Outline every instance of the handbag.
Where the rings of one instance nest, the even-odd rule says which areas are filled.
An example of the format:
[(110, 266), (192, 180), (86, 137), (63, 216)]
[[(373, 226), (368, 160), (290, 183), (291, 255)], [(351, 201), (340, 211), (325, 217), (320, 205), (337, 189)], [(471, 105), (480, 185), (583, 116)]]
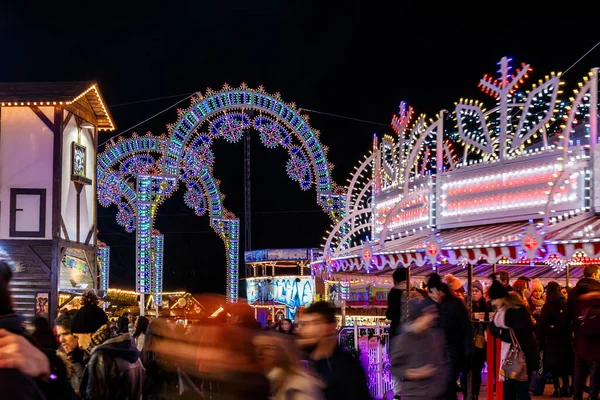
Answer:
[(500, 375), (505, 377), (505, 379), (510, 379), (522, 382), (528, 381), (528, 374), (525, 356), (516, 337), (512, 328), (510, 328), (511, 346), (507, 356), (500, 369)]

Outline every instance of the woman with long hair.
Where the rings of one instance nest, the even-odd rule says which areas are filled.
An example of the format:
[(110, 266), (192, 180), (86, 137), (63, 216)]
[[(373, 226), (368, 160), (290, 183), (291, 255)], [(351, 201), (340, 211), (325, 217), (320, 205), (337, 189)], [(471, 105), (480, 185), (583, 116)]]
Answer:
[(276, 331), (282, 333), (287, 334), (293, 334), (294, 327), (292, 322), (290, 319), (286, 318), (279, 321), (277, 327)]
[[(547, 286), (547, 292), (546, 301), (542, 309), (539, 323), (540, 347), (543, 351), (544, 357), (543, 358), (544, 370), (551, 373), (552, 378), (555, 390), (554, 397), (570, 397), (569, 371), (568, 365), (573, 362), (570, 327), (569, 321), (567, 315), (567, 302), (561, 292), (561, 287), (556, 281), (550, 281)], [(561, 388), (559, 378), (563, 380)]]
[(145, 337), (149, 324), (149, 320), (144, 316), (139, 316), (136, 321), (135, 327), (135, 331), (133, 337), (135, 341), (137, 349), (142, 352), (144, 345)]
[(255, 336), (252, 341), (258, 362), (269, 382), (272, 395), (270, 400), (317, 400), (324, 399), (324, 384), (319, 378), (312, 374), (299, 363), (299, 355), (294, 341), (284, 336), (265, 332)]
[[(485, 335), (486, 327), (483, 322), (485, 319), (485, 314), (491, 312), (491, 306), (484, 297), (484, 291), (483, 286), (479, 280), (472, 281), (472, 311), (479, 322), (472, 321), (474, 340), (474, 348), (472, 360), (472, 399), (478, 399), (480, 388), (482, 381), (482, 372), (486, 358), (486, 346)], [(463, 390), (463, 398), (467, 400), (467, 388), (468, 384), (467, 380), (468, 374), (464, 371), (461, 375), (461, 387)]]

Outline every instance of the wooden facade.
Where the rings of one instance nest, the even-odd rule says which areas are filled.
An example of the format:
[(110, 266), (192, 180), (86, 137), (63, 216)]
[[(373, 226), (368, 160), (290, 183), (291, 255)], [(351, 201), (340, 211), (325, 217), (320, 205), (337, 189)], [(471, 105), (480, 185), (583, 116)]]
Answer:
[(59, 291), (81, 292), (86, 289), (97, 289), (98, 275), (96, 263), (96, 154), (99, 131), (115, 129), (96, 82), (67, 82), (51, 83), (27, 82), (23, 83), (0, 83), (0, 259), (9, 263), (15, 272), (11, 288), (16, 311), (29, 320), (38, 314), (53, 319), (58, 307)]

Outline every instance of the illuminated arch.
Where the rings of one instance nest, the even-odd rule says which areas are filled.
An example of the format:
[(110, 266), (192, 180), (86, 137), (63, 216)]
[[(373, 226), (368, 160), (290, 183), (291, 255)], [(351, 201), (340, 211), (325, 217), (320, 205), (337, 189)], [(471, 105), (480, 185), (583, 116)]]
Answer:
[[(114, 204), (118, 207), (117, 221), (130, 232), (141, 226), (145, 231), (148, 224), (152, 227), (158, 206), (183, 182), (186, 186), (184, 201), (200, 216), (208, 211), (211, 226), (224, 241), (227, 255), (227, 296), (230, 301), (237, 301), (239, 258), (239, 220), (223, 207), (223, 196), (212, 174), (214, 159), (212, 144), (214, 139), (221, 138), (229, 142), (238, 142), (247, 130), (253, 128), (258, 131), (261, 142), (268, 148), (282, 147), (290, 154), (286, 169), (289, 177), (298, 182), (302, 190), (307, 190), (314, 186), (317, 192), (317, 202), (332, 219), (335, 224), (345, 216), (345, 195), (331, 180), (331, 168), (326, 158), (327, 149), (319, 142), (319, 132), (308, 126), (308, 118), (297, 111), (295, 105), (282, 102), (278, 94), (268, 95), (261, 86), (255, 91), (243, 85), (235, 90), (226, 85), (219, 93), (208, 90), (205, 97), (198, 93), (187, 110), (178, 110), (178, 121), (168, 126), (169, 136), (136, 136), (125, 140), (119, 139), (98, 156), (98, 197), (102, 206)], [(135, 183), (142, 175), (145, 180), (145, 192), (142, 197)], [(164, 192), (151, 186), (159, 186), (160, 179), (169, 179)], [(138, 228), (137, 250), (140, 254), (140, 232)], [(139, 286), (136, 279), (137, 291), (146, 290), (146, 286)], [(151, 213), (147, 223), (138, 216), (148, 218), (148, 208)], [(141, 271), (137, 268), (137, 280)]]
[[(136, 229), (137, 211), (137, 193), (135, 187), (135, 174), (162, 174), (162, 162), (167, 142), (165, 136), (145, 136), (139, 137), (135, 136), (129, 139), (121, 139), (98, 157), (98, 197), (101, 205), (107, 207), (113, 204), (118, 207), (117, 222), (128, 232), (132, 232)], [(214, 179), (211, 166), (203, 163), (192, 165), (185, 161), (182, 165), (184, 169), (178, 178), (185, 183), (187, 189), (184, 198), (185, 203), (198, 215), (203, 215), (208, 211), (211, 226), (224, 242), (226, 250), (227, 264), (227, 293), (237, 293), (238, 268), (238, 250), (239, 220), (231, 213), (224, 208), (222, 202), (224, 197), (220, 191), (218, 182)], [(151, 216), (156, 217), (157, 207), (164, 199), (157, 196)], [(235, 302), (235, 297), (229, 299)], [(191, 156), (186, 159), (192, 161)]]
[(176, 123), (169, 125), (169, 141), (166, 152), (165, 165), (165, 173), (176, 174), (181, 168), (186, 148), (197, 140), (197, 133), (204, 127), (202, 135), (211, 139), (222, 138), (230, 142), (240, 141), (246, 129), (253, 128), (259, 131), (261, 142), (267, 147), (272, 148), (280, 146), (288, 151), (290, 158), (287, 165), (288, 175), (300, 185), (301, 189), (308, 190), (314, 185), (317, 191), (317, 201), (335, 222), (343, 217), (343, 198), (331, 178), (331, 167), (326, 159), (327, 148), (320, 143), (318, 131), (309, 126), (308, 117), (299, 113), (294, 104), (285, 104), (278, 94), (273, 95), (266, 93), (262, 87), (250, 89), (243, 83), (239, 88), (233, 89), (226, 84), (219, 93), (208, 89), (205, 97), (198, 93), (187, 110), (178, 110), (179, 117)]

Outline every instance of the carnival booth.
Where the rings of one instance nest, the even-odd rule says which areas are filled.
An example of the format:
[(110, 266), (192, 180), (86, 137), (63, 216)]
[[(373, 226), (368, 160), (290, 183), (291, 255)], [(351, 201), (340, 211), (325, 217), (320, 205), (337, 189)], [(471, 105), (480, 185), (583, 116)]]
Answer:
[(309, 263), (312, 257), (318, 256), (321, 252), (317, 249), (303, 248), (301, 249), (275, 249), (257, 250), (245, 252), (245, 260), (247, 267), (246, 290), (248, 304), (254, 308), (257, 320), (264, 326), (270, 321), (276, 322), (287, 317), (294, 322), (301, 309), (313, 303), (315, 296), (314, 280), (310, 273)]
[(22, 83), (0, 83), (0, 258), (14, 267), (14, 277), (11, 286), (16, 311), (29, 320), (37, 315), (52, 318), (56, 315), (59, 291), (76, 292), (97, 288), (96, 237), (96, 152), (99, 131), (112, 131), (116, 128), (96, 82), (26, 82)]
[[(599, 177), (600, 153), (597, 143), (598, 121), (598, 69), (593, 69), (578, 85), (572, 98), (563, 100), (560, 74), (548, 74), (527, 90), (521, 89), (532, 70), (526, 63), (512, 70), (510, 59), (502, 58), (497, 78), (487, 75), (478, 83), (483, 92), (493, 97), (488, 107), (481, 101), (460, 99), (452, 112), (443, 110), (433, 120), (416, 113), (402, 102), (399, 114), (392, 119), (395, 134), (373, 139), (373, 152), (360, 164), (347, 187), (345, 217), (329, 232), (322, 257), (311, 262), (313, 273), (324, 281), (349, 282), (357, 280), (372, 282), (389, 279), (395, 268), (406, 268), (411, 283), (418, 287), (430, 272), (451, 273), (467, 283), (467, 304), (471, 307), (470, 288), (473, 279), (487, 281), (490, 274), (500, 269), (508, 271), (514, 277), (525, 276), (572, 285), (582, 276), (583, 265), (600, 263), (600, 182)], [(389, 370), (369, 367), (372, 394), (377, 397), (387, 390)], [(497, 364), (488, 375), (488, 395), (501, 393)], [(371, 362), (383, 365), (388, 362), (385, 349), (380, 359)], [(378, 340), (383, 343), (385, 338), (379, 333)]]

